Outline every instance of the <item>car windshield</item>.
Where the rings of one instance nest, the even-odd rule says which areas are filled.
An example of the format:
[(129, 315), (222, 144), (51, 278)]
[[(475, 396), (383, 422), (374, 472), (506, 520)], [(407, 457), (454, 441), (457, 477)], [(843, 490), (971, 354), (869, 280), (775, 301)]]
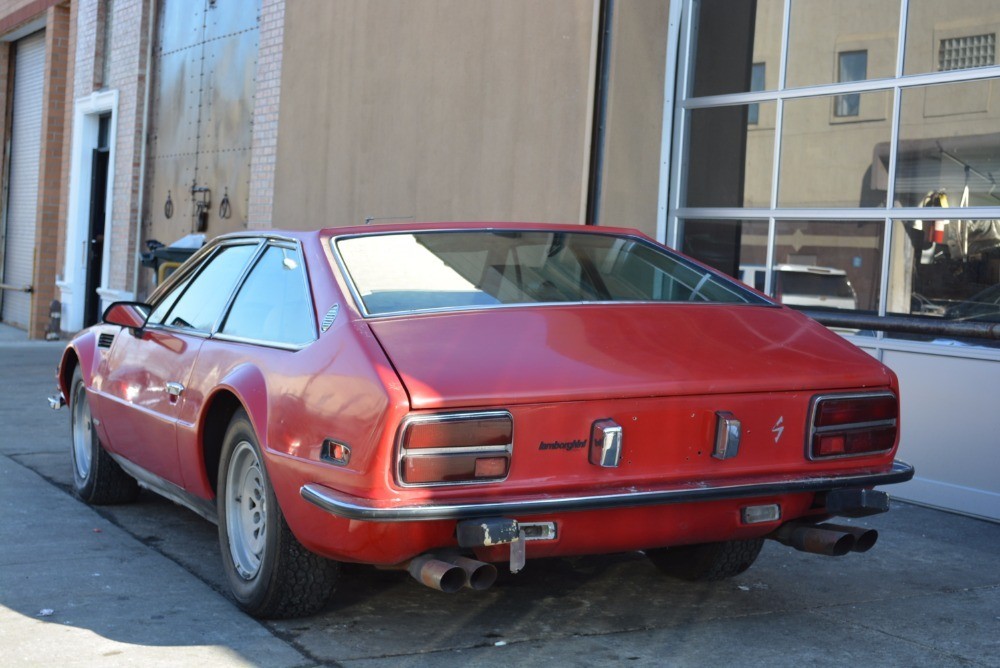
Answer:
[(335, 240), (335, 247), (367, 315), (418, 311), (548, 303), (611, 302), (707, 302), (764, 304), (768, 302), (749, 291), (674, 254), (638, 238), (608, 234), (537, 231), (479, 230), (390, 233), (347, 237)]

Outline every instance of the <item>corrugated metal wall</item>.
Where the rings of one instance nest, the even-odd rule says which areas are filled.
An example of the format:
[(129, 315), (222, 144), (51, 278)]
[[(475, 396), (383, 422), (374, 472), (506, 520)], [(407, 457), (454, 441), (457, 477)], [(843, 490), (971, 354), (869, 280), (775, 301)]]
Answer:
[[(41, 144), (41, 130), (45, 57), (45, 44), (44, 31), (16, 42), (8, 190), (6, 210), (3, 268), (3, 283), (16, 286), (29, 286), (33, 283), (35, 239)], [(31, 295), (25, 292), (5, 290), (2, 297), (2, 322), (27, 328), (30, 318)]]

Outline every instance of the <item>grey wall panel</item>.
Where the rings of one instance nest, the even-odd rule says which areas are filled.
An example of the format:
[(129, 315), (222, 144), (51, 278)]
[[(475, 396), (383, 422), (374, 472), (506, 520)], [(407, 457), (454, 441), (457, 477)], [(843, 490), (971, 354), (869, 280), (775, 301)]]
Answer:
[(217, 0), (213, 3), (209, 4), (205, 11), (205, 40), (207, 41), (240, 32), (256, 31), (258, 27), (260, 10), (260, 0)]
[(153, 136), (150, 151), (154, 157), (196, 153), (198, 149), (199, 119), (201, 99), (202, 61), (201, 47), (176, 51), (157, 57), (156, 79), (157, 83), (152, 124)]
[[(144, 231), (146, 239), (155, 239), (163, 243), (169, 244), (194, 230), (193, 209), (190, 188), (195, 178), (197, 154), (193, 153), (174, 155), (154, 159), (151, 163), (152, 180), (147, 203), (148, 214), (145, 219), (150, 223)], [(168, 218), (165, 211), (168, 192), (170, 197), (172, 208), (172, 215)]]
[(224, 39), (206, 43), (204, 49), (204, 64), (206, 72), (211, 72), (211, 76), (205, 76), (202, 94), (199, 152), (206, 153), (250, 147), (252, 136), (252, 123), (254, 78), (258, 45), (258, 32), (253, 31), (234, 34)]
[(197, 45), (203, 42), (204, 38), (205, 8), (208, 0), (168, 0), (160, 3), (160, 15), (158, 25), (158, 42), (156, 46), (157, 51), (161, 53), (168, 53)]

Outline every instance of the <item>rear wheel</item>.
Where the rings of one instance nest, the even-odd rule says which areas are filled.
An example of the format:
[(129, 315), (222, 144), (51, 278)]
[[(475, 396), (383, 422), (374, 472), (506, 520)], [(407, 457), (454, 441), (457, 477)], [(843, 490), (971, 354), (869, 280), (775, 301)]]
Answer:
[(311, 615), (322, 609), (331, 597), (340, 565), (308, 551), (295, 538), (284, 519), (269, 481), (255, 432), (245, 412), (240, 409), (231, 421), (223, 443), (218, 480), (218, 516), (220, 546), (224, 568), (231, 591), (240, 607), (253, 616), (264, 618), (285, 618)]
[(693, 545), (647, 550), (646, 555), (659, 570), (668, 575), (690, 581), (716, 581), (730, 578), (747, 570), (755, 561), (762, 547), (764, 539), (726, 541)]
[(99, 505), (127, 503), (133, 501), (138, 493), (138, 483), (122, 469), (102, 447), (95, 431), (85, 384), (78, 366), (72, 377), (70, 391), (71, 436), (72, 440), (71, 456), (73, 469), (73, 487), (76, 494), (87, 503)]

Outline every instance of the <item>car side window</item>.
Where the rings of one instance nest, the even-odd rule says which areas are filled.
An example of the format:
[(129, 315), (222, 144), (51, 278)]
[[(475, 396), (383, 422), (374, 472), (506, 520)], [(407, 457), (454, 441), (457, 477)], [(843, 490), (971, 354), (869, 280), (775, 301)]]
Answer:
[(168, 293), (164, 297), (156, 306), (153, 310), (148, 319), (148, 323), (155, 324), (161, 324), (167, 314), (190, 283), (195, 273), (192, 273), (187, 276)]
[(303, 345), (316, 339), (315, 317), (300, 252), (295, 248), (272, 245), (262, 255), (239, 290), (220, 333), (225, 335), (261, 341), (295, 345)]
[[(258, 248), (258, 244), (241, 244), (222, 247), (193, 278), (187, 279), (175, 292), (181, 293), (178, 299), (172, 293), (158, 306), (150, 320), (153, 323), (202, 331), (210, 331), (220, 316), (247, 264)], [(175, 300), (172, 307), (162, 308), (166, 303)]]

